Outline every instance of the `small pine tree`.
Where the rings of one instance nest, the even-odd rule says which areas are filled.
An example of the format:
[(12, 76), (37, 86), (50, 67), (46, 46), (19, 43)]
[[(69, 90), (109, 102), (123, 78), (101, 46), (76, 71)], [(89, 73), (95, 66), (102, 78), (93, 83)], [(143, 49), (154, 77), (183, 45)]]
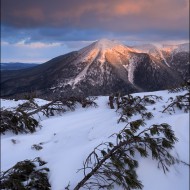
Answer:
[(138, 162), (135, 158), (135, 154), (139, 154), (143, 157), (150, 157), (158, 161), (158, 166), (163, 169), (164, 173), (170, 170), (168, 167), (179, 161), (170, 154), (170, 150), (173, 149), (174, 145), (177, 140), (171, 128), (168, 124), (164, 123), (157, 125), (153, 125), (143, 130), (139, 128), (146, 126), (144, 120), (137, 120), (127, 124), (127, 125), (122, 131), (117, 134), (111, 135), (116, 137), (115, 143), (109, 142), (103, 143), (96, 147), (89, 155), (85, 161), (82, 169), (84, 173), (84, 177), (76, 186), (73, 190), (78, 190), (83, 187), (89, 189), (105, 189), (110, 190), (116, 185), (122, 186), (123, 190), (142, 189), (143, 185), (139, 180), (136, 171), (137, 166), (138, 168)]

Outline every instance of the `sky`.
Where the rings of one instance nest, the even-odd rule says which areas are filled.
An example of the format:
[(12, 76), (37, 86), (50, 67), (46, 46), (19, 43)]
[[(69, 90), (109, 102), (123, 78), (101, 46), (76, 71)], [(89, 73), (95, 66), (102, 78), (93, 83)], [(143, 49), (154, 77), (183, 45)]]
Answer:
[(42, 63), (57, 56), (76, 50), (88, 45), (94, 41), (103, 38), (118, 40), (127, 45), (143, 43), (165, 43), (169, 42), (182, 43), (189, 41), (189, 0), (1, 0), (1, 62), (25, 62)]

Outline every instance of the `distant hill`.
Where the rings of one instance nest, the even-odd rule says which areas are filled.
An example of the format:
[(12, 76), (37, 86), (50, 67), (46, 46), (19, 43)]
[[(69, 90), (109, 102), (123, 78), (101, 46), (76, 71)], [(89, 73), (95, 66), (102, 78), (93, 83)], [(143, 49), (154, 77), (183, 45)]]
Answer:
[(20, 63), (16, 62), (18, 63), (0, 63), (0, 69), (3, 70), (17, 70), (29, 68), (39, 65), (40, 64), (32, 63)]

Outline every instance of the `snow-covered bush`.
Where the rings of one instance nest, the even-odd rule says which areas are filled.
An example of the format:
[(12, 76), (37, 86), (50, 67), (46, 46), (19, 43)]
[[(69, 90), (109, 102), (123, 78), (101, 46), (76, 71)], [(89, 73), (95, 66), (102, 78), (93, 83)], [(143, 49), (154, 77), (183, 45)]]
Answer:
[(23, 133), (31, 133), (35, 132), (37, 127), (40, 127), (38, 121), (32, 117), (34, 116), (33, 115), (42, 112), (46, 117), (53, 116), (56, 114), (60, 114), (69, 110), (73, 110), (74, 111), (77, 104), (79, 104), (84, 108), (92, 106), (95, 107), (97, 106), (96, 102), (94, 102), (95, 98), (83, 98), (69, 97), (71, 98), (63, 99), (59, 99), (51, 101), (41, 106), (40, 106), (36, 103), (34, 99), (31, 99), (28, 101), (18, 105), (18, 106), (15, 110), (11, 110), (1, 109), (0, 113), (1, 113), (0, 121), (1, 123), (0, 133), (3, 134), (7, 131), (10, 131), (16, 134)]
[(190, 92), (187, 93), (183, 95), (176, 96), (175, 98), (170, 97), (168, 101), (172, 101), (171, 102), (168, 106), (164, 106), (164, 111), (163, 109), (162, 113), (169, 112), (171, 115), (171, 113), (175, 113), (175, 109), (179, 109), (182, 110), (187, 113), (190, 109)]
[(32, 133), (36, 131), (36, 128), (40, 127), (38, 121), (31, 116), (30, 116), (26, 113), (22, 111), (17, 111), (1, 110), (0, 113), (0, 121), (1, 125), (0, 129), (0, 133), (3, 134), (7, 131), (10, 131), (16, 134), (23, 133)]
[(48, 180), (48, 175), (49, 169), (45, 167), (41, 167), (47, 163), (43, 161), (38, 157), (33, 160), (26, 160), (19, 162), (11, 168), (4, 172), (1, 172), (0, 178), (1, 180), (1, 189), (4, 190), (29, 190), (33, 189), (40, 190), (49, 190), (52, 188), (51, 187)]
[(124, 122), (128, 121), (128, 119), (137, 114), (142, 115), (140, 116), (144, 119), (151, 119), (153, 116), (151, 112), (147, 111), (146, 105), (150, 105), (154, 104), (158, 101), (162, 100), (162, 98), (161, 96), (151, 95), (147, 95), (141, 98), (140, 96), (133, 96), (129, 94), (130, 95), (122, 96), (115, 96), (113, 100), (113, 103), (116, 104), (117, 108), (117, 110), (120, 114), (121, 115), (119, 119), (118, 118), (118, 123), (120, 122)]

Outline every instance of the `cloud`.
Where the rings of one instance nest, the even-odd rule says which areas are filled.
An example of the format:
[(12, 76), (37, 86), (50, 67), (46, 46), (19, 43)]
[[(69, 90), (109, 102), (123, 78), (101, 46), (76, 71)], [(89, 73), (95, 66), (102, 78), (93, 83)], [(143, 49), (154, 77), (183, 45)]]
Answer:
[(161, 28), (166, 29), (170, 28), (174, 29), (182, 27), (187, 29), (188, 25), (188, 18), (189, 2), (186, 0), (153, 0), (149, 1), (145, 0), (103, 0), (90, 1), (88, 0), (69, 0), (71, 1), (63, 0), (41, 0), (27, 1), (19, 0), (15, 1), (9, 0), (2, 0), (2, 23), (19, 28), (34, 28), (45, 27), (68, 28), (72, 29), (73, 28), (83, 29), (98, 28), (105, 30), (117, 31), (118, 30), (127, 31), (131, 30), (136, 31), (145, 28), (150, 28), (154, 29)]
[(1, 42), (1, 62), (22, 62), (29, 63), (27, 62), (39, 63), (43, 63), (53, 58), (70, 52), (78, 50), (92, 43), (92, 41), (78, 41), (77, 43), (74, 41), (68, 41), (64, 43), (57, 42), (53, 43), (35, 42), (29, 42), (30, 39), (26, 39), (15, 43), (11, 43), (4, 41)]
[(23, 40), (14, 44), (12, 45), (16, 47), (33, 48), (31, 49), (35, 48), (33, 49), (46, 48), (50, 48), (64, 45), (61, 43), (55, 42), (57, 43), (48, 43), (38, 42), (26, 43), (25, 40)]
[(63, 44), (59, 43), (44, 43), (38, 42), (26, 43), (26, 39), (25, 41), (21, 41), (13, 44), (8, 42), (4, 41), (1, 42), (1, 62), (33, 62), (42, 63), (51, 59), (57, 56), (62, 55), (71, 51), (72, 51), (72, 49)]
[(19, 0), (1, 0), (1, 34), (3, 50), (3, 56), (9, 58), (10, 54), (21, 59), (26, 55), (26, 50), (31, 51), (33, 55), (27, 55), (30, 59), (38, 57), (41, 61), (45, 56), (47, 60), (51, 57), (66, 53), (70, 51), (76, 50), (87, 45), (93, 41), (102, 38), (116, 39), (130, 44), (134, 41), (143, 42), (150, 41), (187, 40), (189, 39), (189, 0), (103, 0)]

